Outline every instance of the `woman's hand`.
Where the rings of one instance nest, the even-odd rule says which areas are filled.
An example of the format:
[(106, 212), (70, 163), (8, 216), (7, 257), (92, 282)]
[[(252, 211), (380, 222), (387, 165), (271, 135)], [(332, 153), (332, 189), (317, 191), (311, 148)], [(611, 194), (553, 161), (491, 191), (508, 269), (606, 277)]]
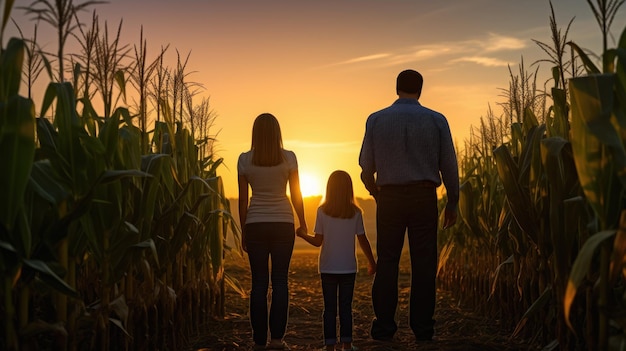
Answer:
[(297, 236), (303, 238), (307, 236), (308, 236), (308, 231), (306, 227), (299, 227), (298, 229), (297, 227), (296, 234)]

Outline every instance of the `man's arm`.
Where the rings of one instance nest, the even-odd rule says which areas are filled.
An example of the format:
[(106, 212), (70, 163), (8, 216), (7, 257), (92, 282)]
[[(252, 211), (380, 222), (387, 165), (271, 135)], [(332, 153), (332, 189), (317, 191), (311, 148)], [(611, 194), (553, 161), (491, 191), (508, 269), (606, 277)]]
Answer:
[(446, 189), (447, 199), (447, 203), (444, 211), (444, 221), (443, 228), (445, 229), (455, 224), (457, 217), (457, 207), (459, 199), (459, 183), (458, 166), (456, 154), (449, 127), (447, 122), (444, 118), (445, 126), (440, 131), (441, 140), (440, 161), (440, 170), (443, 182)]
[(374, 144), (372, 135), (370, 119), (368, 119), (359, 158), (359, 164), (362, 170), (360, 177), (366, 188), (373, 197), (376, 197), (378, 192), (374, 175), (376, 171), (376, 168), (374, 156)]

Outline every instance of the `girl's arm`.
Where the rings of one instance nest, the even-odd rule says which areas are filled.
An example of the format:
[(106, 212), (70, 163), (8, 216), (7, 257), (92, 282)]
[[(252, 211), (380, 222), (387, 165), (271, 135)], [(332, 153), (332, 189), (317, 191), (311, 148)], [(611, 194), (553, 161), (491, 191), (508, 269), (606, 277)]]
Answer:
[(290, 172), (289, 178), (290, 192), (291, 201), (293, 205), (299, 221), (299, 226), (296, 232), (305, 233), (305, 235), (308, 231), (306, 223), (305, 215), (304, 210), (304, 205), (301, 192), (299, 180), (299, 174), (297, 170)]
[(241, 235), (242, 249), (247, 252), (247, 248), (245, 232), (245, 224), (247, 216), (248, 200), (248, 182), (245, 176), (238, 176), (238, 191), (239, 189), (238, 198), (239, 221), (241, 228)]
[(299, 231), (298, 230), (297, 235), (302, 238), (309, 243), (314, 246), (319, 247), (322, 245), (324, 236), (316, 233), (312, 236), (305, 232)]
[(372, 275), (376, 273), (377, 266), (371, 247), (370, 243), (366, 235), (362, 234), (363, 235), (357, 235), (358, 240), (361, 248), (368, 260), (368, 275)]

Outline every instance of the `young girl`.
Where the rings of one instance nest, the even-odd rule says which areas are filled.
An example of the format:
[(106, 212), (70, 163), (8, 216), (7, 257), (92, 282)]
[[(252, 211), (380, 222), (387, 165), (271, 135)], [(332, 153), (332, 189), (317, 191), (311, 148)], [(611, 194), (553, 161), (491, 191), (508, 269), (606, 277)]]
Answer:
[[(242, 240), (243, 250), (247, 252), (250, 264), (252, 286), (250, 296), (250, 318), (255, 350), (285, 350), (290, 349), (283, 340), (288, 319), (289, 296), (288, 283), (288, 273), (295, 239), (294, 210), (297, 215), (299, 224), (298, 231), (307, 232), (303, 203), (299, 182), (298, 166), (296, 156), (292, 151), (283, 149), (280, 126), (273, 114), (263, 113), (256, 118), (253, 125), (251, 149), (241, 154), (238, 160), (239, 208), (239, 215), (242, 231)], [(271, 304), (268, 312), (268, 291), (270, 279), (272, 288)], [(288, 183), (291, 197), (285, 194)], [(271, 341), (267, 345), (268, 329)], [(249, 188), (253, 192), (249, 199)]]
[(328, 179), (325, 199), (318, 209), (314, 231), (315, 235), (311, 236), (302, 231), (298, 231), (297, 235), (316, 247), (321, 246), (319, 257), (319, 265), (324, 303), (323, 322), (324, 343), (327, 351), (334, 350), (337, 342), (337, 332), (336, 328), (337, 306), (339, 306), (340, 333), (339, 338), (343, 350), (352, 350), (352, 331), (353, 327), (352, 306), (353, 293), (357, 269), (357, 263), (355, 251), (355, 234), (358, 239), (360, 246), (368, 260), (368, 274), (373, 275), (376, 270), (376, 264), (369, 242), (365, 233), (361, 209), (355, 203), (352, 180), (348, 173), (339, 170), (333, 172)]

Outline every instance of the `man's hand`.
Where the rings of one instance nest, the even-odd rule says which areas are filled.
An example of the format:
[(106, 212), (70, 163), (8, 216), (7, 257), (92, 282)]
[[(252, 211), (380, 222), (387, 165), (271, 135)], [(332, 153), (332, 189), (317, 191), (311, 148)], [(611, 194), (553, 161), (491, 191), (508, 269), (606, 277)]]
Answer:
[(447, 229), (455, 224), (457, 219), (457, 211), (455, 210), (450, 210), (446, 208), (444, 214), (444, 219), (443, 230)]

